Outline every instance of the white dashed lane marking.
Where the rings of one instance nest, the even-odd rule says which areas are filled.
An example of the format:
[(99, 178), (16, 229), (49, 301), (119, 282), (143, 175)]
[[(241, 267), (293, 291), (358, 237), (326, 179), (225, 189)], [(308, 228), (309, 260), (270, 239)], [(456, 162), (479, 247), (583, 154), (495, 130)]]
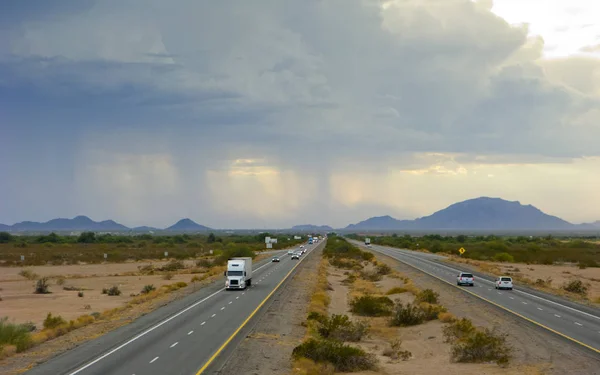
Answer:
[(213, 318), (217, 315), (215, 314), (214, 314), (210, 317)]
[(149, 362), (150, 364), (154, 362), (160, 358), (158, 356), (156, 357)]
[(173, 343), (170, 347), (171, 348), (175, 347), (178, 343), (179, 342), (177, 342)]
[(193, 331), (188, 332), (188, 335), (190, 335), (195, 331), (191, 330)]
[(583, 326), (581, 323), (575, 322), (574, 323), (579, 326)]
[(560, 318), (562, 317), (560, 315), (554, 314), (555, 317)]
[(201, 323), (201, 326), (205, 324), (207, 322), (205, 321)]

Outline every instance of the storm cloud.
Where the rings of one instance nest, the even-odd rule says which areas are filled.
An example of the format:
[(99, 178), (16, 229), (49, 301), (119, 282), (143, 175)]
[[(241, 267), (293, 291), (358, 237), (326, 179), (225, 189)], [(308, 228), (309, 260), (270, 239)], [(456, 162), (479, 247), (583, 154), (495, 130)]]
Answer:
[(526, 202), (576, 222), (600, 219), (600, 202), (591, 187), (600, 185), (600, 60), (588, 56), (548, 60), (543, 58), (544, 41), (528, 35), (527, 26), (513, 26), (492, 12), (491, 1), (448, 0), (396, 1), (355, 0), (259, 1), (110, 1), (6, 2), (0, 12), (0, 175), (0, 223), (86, 214), (96, 219), (112, 218), (125, 224), (165, 226), (184, 216), (213, 227), (283, 227), (299, 223), (342, 225), (373, 215), (422, 216), (456, 201), (486, 194)]

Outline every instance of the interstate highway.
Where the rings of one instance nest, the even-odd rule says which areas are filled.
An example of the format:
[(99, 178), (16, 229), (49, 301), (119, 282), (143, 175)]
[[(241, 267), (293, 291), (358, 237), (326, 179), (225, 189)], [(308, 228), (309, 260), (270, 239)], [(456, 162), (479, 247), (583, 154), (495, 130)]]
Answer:
[[(584, 306), (578, 307), (574, 304), (556, 297), (552, 299), (533, 294), (535, 292), (521, 288), (516, 284), (513, 290), (496, 290), (491, 277), (473, 271), (475, 278), (475, 287), (460, 287), (460, 288), (502, 309), (506, 312), (514, 314), (540, 327), (559, 335), (600, 355), (600, 311)], [(447, 265), (442, 262), (443, 257), (436, 255), (375, 245), (371, 244), (370, 250), (383, 254), (407, 264), (456, 287), (456, 277), (459, 272), (470, 270), (459, 269), (457, 265)], [(355, 241), (351, 243), (364, 247), (362, 243)]]
[(212, 285), (196, 292), (191, 295), (146, 315), (132, 323), (82, 345), (32, 369), (25, 374), (32, 375), (44, 374), (69, 375), (129, 375), (156, 374), (185, 375), (208, 374), (221, 364), (224, 354), (229, 351), (228, 344), (233, 344), (252, 316), (259, 310), (293, 270), (322, 243), (314, 245), (306, 245), (308, 250), (299, 260), (291, 260), (286, 250), (276, 253), (280, 258), (280, 262), (272, 263), (270, 258), (255, 264), (252, 280), (252, 286), (244, 290), (224, 291), (224, 277)]

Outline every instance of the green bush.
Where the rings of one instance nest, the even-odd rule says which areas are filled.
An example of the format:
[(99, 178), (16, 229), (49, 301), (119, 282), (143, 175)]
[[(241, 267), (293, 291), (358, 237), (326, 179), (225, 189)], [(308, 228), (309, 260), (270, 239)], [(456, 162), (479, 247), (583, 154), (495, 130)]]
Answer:
[(309, 339), (293, 349), (292, 355), (294, 359), (307, 358), (312, 360), (317, 363), (328, 362), (332, 364), (337, 372), (351, 372), (371, 370), (375, 369), (377, 364), (376, 357), (359, 348), (350, 346), (338, 341)]
[(147, 294), (157, 289), (151, 284), (147, 284), (149, 285), (145, 285), (141, 291), (141, 294)]
[(578, 294), (582, 295), (586, 295), (588, 291), (588, 287), (580, 280), (573, 280), (563, 285), (563, 289), (569, 292)]
[(53, 329), (65, 324), (66, 324), (66, 321), (60, 316), (54, 316), (50, 313), (48, 313), (47, 316), (44, 321), (43, 324), (44, 329)]
[(379, 264), (376, 269), (376, 272), (381, 275), (387, 275), (391, 273), (392, 271), (391, 267), (386, 264)]
[(486, 328), (482, 331), (476, 330), (456, 341), (452, 344), (451, 351), (451, 358), (453, 362), (473, 363), (495, 362), (499, 365), (505, 366), (509, 363), (511, 355), (511, 349), (506, 343), (506, 335), (495, 332)]
[(423, 316), (424, 320), (428, 321), (438, 319), (440, 313), (448, 312), (447, 311), (447, 309), (443, 306), (424, 302), (419, 305), (419, 307), (423, 313)]
[(105, 288), (103, 288), (102, 293), (111, 296), (117, 296), (121, 295), (121, 292), (118, 286), (115, 285), (107, 289)]
[(507, 262), (511, 263), (514, 262), (514, 257), (508, 253), (504, 252), (500, 252), (502, 253), (498, 253), (493, 256), (493, 260), (499, 262)]
[(32, 338), (30, 332), (32, 331), (30, 324), (16, 324), (8, 322), (8, 317), (0, 318), (0, 352), (4, 345), (15, 345), (17, 352), (21, 352), (31, 347), (33, 344)]
[(392, 300), (387, 297), (381, 296), (380, 298), (379, 296), (365, 295), (366, 296), (361, 296), (354, 299), (350, 302), (351, 307), (351, 311), (356, 314), (362, 316), (369, 316), (373, 317), (386, 316), (390, 315), (394, 304)]
[(324, 319), (320, 316), (316, 320), (320, 322), (318, 329), (320, 336), (327, 339), (333, 339), (341, 341), (352, 341), (354, 342), (359, 341), (367, 334), (369, 327), (366, 322), (354, 322), (346, 315), (339, 315), (335, 314), (330, 317)]
[(24, 269), (19, 272), (19, 275), (29, 280), (34, 280), (38, 278), (39, 276), (31, 270), (29, 269)]
[(214, 262), (208, 259), (200, 259), (196, 262), (196, 266), (206, 268), (210, 268), (214, 267)]
[(395, 326), (399, 326), (403, 327), (417, 325), (423, 323), (425, 319), (425, 315), (423, 311), (417, 306), (413, 304), (405, 304), (398, 302), (395, 306), (390, 321), (390, 325)]
[(439, 294), (431, 289), (425, 289), (418, 293), (415, 299), (415, 303), (419, 303), (423, 302), (431, 304), (437, 304), (438, 300)]
[(476, 329), (470, 320), (465, 318), (459, 319), (461, 320), (456, 320), (443, 328), (443, 333), (446, 343), (453, 342), (457, 340), (460, 340), (476, 331)]

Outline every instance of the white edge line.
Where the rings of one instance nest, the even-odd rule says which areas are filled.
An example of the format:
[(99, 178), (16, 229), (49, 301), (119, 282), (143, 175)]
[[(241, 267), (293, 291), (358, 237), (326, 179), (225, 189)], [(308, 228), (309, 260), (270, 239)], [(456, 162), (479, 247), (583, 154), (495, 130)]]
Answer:
[[(570, 310), (590, 317), (600, 320), (600, 316), (597, 316), (577, 309), (564, 305), (560, 303), (549, 300), (545, 298), (534, 295), (533, 294), (516, 289), (513, 291), (532, 297), (539, 299), (544, 301)], [(412, 256), (423, 262), (428, 262), (428, 259), (420, 258), (418, 256), (414, 255)], [(479, 278), (483, 281), (493, 284), (493, 282), (483, 278)], [(458, 271), (447, 265), (441, 265), (451, 270)], [(407, 256), (411, 257), (412, 254)], [(397, 249), (400, 250), (405, 250), (403, 249)], [(390, 254), (385, 254), (388, 255)]]
[[(95, 364), (114, 353), (149, 333), (195, 307), (225, 290), (225, 288), (223, 288), (182, 310), (168, 318), (153, 326), (129, 340), (115, 348), (97, 358), (74, 371), (67, 375), (73, 375), (77, 374)], [(255, 271), (257, 271), (262, 268), (272, 263), (268, 262), (262, 266), (258, 267)]]

